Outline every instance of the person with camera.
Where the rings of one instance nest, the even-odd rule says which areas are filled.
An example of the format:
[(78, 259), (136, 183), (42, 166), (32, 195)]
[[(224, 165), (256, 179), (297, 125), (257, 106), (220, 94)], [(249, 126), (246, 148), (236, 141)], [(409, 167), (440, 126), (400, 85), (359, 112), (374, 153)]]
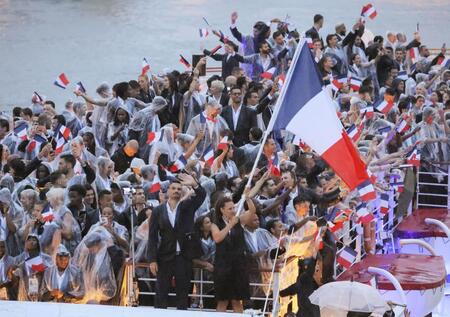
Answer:
[[(206, 195), (205, 191), (194, 177), (188, 174), (180, 173), (176, 180), (172, 181), (168, 190), (168, 202), (160, 205), (154, 209), (150, 221), (148, 255), (150, 262), (150, 267), (151, 273), (157, 277), (155, 307), (160, 308), (167, 308), (168, 304), (168, 295), (172, 279), (174, 276), (176, 281), (176, 308), (184, 310), (188, 308), (188, 297), (190, 286), (190, 278), (192, 274), (192, 264), (191, 251), (188, 247), (191, 243), (194, 227), (194, 215), (196, 210), (200, 207), (204, 200)], [(192, 188), (194, 193), (184, 200), (182, 196), (183, 187)]]

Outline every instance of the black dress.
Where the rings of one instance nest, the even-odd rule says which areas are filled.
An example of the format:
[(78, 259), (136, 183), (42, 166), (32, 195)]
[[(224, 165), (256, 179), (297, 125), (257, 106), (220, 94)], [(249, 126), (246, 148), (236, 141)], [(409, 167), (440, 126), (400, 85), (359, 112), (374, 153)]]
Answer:
[[(250, 297), (249, 280), (246, 262), (246, 246), (245, 242), (244, 231), (241, 225), (237, 224), (232, 228), (230, 232), (222, 242), (216, 244), (216, 252), (214, 268), (214, 284), (216, 292), (216, 300), (248, 300)], [(221, 231), (226, 225), (223, 219), (220, 219), (217, 224), (218, 227)]]

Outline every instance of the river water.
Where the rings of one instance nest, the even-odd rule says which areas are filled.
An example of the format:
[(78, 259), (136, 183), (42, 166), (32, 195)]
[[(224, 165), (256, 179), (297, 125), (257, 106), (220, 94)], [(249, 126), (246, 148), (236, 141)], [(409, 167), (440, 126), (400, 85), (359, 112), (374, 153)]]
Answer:
[[(72, 89), (62, 90), (52, 84), (58, 73), (65, 72), (72, 84), (81, 80), (88, 91), (93, 92), (98, 84), (104, 81), (111, 83), (133, 79), (140, 70), (141, 59), (147, 56), (154, 72), (162, 72), (165, 67), (183, 69), (178, 60), (181, 53), (190, 60), (190, 55), (199, 52), (201, 47), (211, 48), (217, 45), (217, 39), (211, 35), (203, 41), (199, 36), (198, 28), (206, 26), (201, 17), (206, 17), (209, 23), (219, 27), (228, 35), (229, 15), (234, 10), (239, 12), (238, 28), (244, 33), (249, 33), (253, 22), (259, 19), (265, 21), (275, 17), (283, 19), (288, 15), (301, 32), (310, 27), (314, 13), (322, 13), (325, 17), (325, 25), (321, 33), (323, 37), (333, 30), (336, 23), (345, 21), (348, 29), (358, 17), (361, 9), (368, 1), (352, 0), (225, 0), (164, 0), (160, 1), (146, 0), (0, 0), (0, 110), (10, 110), (12, 105), (28, 106), (34, 90), (55, 101), (60, 108), (69, 98), (73, 98)], [(373, 2), (378, 12), (377, 19), (368, 21), (367, 26), (374, 34), (384, 34), (388, 30), (405, 32), (410, 38), (419, 21), (424, 44), (439, 48), (446, 41), (450, 47), (450, 0), (379, 0)]]

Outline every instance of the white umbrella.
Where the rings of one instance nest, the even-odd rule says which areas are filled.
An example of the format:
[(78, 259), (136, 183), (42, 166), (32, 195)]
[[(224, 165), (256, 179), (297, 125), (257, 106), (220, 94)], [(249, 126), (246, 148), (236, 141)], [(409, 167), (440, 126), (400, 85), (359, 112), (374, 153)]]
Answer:
[(374, 313), (380, 313), (382, 314), (390, 308), (376, 289), (368, 285), (357, 282), (345, 281), (328, 283), (317, 289), (309, 298), (312, 304), (318, 305), (321, 309), (325, 308), (329, 311), (337, 310), (338, 311), (347, 311)]

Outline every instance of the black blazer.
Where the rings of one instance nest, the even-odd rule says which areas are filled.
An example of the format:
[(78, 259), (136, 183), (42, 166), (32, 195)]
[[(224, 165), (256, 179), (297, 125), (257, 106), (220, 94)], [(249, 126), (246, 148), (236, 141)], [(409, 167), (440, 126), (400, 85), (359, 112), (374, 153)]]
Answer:
[(229, 56), (229, 54), (228, 53), (222, 54), (218, 54), (218, 53), (211, 55), (211, 52), (207, 50), (203, 50), (204, 54), (208, 56), (217, 61), (221, 61), (222, 63), (222, 78), (224, 81), (227, 77), (231, 75), (233, 68), (238, 67), (239, 67), (239, 63), (243, 63), (244, 62), (244, 58), (239, 54), (235, 53), (234, 56)]
[(233, 118), (233, 111), (232, 106), (227, 106), (222, 109), (221, 115), (227, 123), (231, 131), (233, 131), (234, 137), (233, 142), (235, 146), (239, 147), (245, 144), (250, 142), (249, 137), (249, 132), (252, 127), (257, 127), (257, 123), (256, 112), (252, 109), (242, 104), (240, 112), (236, 129), (234, 129)]
[(188, 239), (192, 238), (192, 234), (194, 225), (194, 216), (196, 211), (202, 204), (206, 196), (205, 190), (200, 186), (195, 191), (195, 195), (190, 198), (183, 201), (179, 204), (174, 226), (173, 228), (168, 217), (166, 204), (160, 205), (153, 210), (150, 220), (148, 254), (148, 258), (150, 262), (171, 261), (176, 255), (176, 247), (177, 241), (180, 245), (181, 253), (186, 259), (191, 259), (191, 253), (187, 246), (189, 243)]

